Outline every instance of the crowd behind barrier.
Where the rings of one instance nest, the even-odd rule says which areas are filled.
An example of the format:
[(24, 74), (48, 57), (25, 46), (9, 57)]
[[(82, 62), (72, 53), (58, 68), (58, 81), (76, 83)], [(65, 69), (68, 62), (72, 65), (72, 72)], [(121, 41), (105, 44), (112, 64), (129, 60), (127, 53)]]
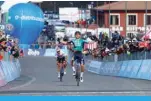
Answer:
[(145, 51), (141, 52), (136, 52), (129, 55), (130, 54), (124, 53), (123, 53), (119, 55), (115, 54), (107, 56), (103, 58), (98, 57), (94, 58), (92, 55), (88, 55), (87, 58), (91, 60), (94, 60), (104, 62), (115, 62), (120, 61), (135, 60), (144, 60), (151, 59), (151, 51)]
[(20, 57), (20, 53), (22, 53), (18, 46), (18, 40), (16, 39), (11, 39), (7, 38), (5, 34), (1, 31), (0, 32), (0, 87), (5, 85), (9, 82), (14, 80), (20, 76), (21, 70), (20, 64), (18, 58)]

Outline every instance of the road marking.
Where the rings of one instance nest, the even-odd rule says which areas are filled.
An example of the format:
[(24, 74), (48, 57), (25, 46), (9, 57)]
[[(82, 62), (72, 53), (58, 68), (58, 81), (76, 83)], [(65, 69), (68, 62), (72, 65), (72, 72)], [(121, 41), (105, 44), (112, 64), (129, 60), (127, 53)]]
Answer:
[[(52, 95), (56, 94), (63, 95), (61, 96), (70, 95), (83, 94), (144, 94), (144, 92), (139, 91), (141, 92), (137, 91), (139, 92), (136, 91), (132, 92), (134, 91), (130, 92), (65, 92), (66, 94), (61, 93), (63, 92), (52, 92), (48, 93), (50, 92), (44, 93), (45, 92), (41, 93), (19, 93), (19, 94), (24, 95), (28, 94), (26, 95), (30, 94), (34, 95), (37, 94), (44, 95), (42, 94), (49, 95), (54, 94)], [(147, 93), (151, 93), (151, 92), (145, 92)]]
[(27, 76), (33, 79), (28, 82), (22, 85), (15, 87), (10, 88), (10, 90), (14, 90), (25, 87), (25, 86), (29, 86), (30, 85), (35, 81), (37, 80), (35, 79), (37, 78), (33, 77)]
[(140, 87), (139, 87), (133, 83), (131, 81), (127, 80), (134, 88), (138, 89), (141, 93), (142, 94), (144, 94), (145, 96), (145, 92), (141, 91)]

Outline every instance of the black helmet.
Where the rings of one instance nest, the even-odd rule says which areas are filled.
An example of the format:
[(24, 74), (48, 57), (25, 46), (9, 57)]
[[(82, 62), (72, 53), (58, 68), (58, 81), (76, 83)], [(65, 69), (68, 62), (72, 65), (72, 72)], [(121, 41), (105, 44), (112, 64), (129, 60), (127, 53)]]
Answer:
[(78, 31), (76, 31), (75, 33), (75, 37), (77, 34), (81, 34), (80, 35), (82, 34)]

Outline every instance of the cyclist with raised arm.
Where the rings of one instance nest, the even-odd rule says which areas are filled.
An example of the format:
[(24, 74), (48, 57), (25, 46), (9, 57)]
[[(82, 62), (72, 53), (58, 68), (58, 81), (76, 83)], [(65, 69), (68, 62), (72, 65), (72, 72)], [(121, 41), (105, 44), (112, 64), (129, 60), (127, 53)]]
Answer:
[[(74, 51), (73, 56), (72, 62), (73, 61), (74, 61), (78, 59), (80, 59), (81, 71), (80, 77), (80, 81), (83, 82), (84, 80), (83, 81), (84, 67), (84, 59), (83, 54), (87, 53), (86, 52), (85, 50), (84, 52), (84, 43), (88, 41), (82, 39), (81, 37), (81, 33), (78, 31), (76, 32), (75, 33), (75, 38), (77, 38), (73, 40), (69, 42), (74, 44), (72, 45), (75, 46), (71, 49)], [(73, 69), (74, 75), (75, 73), (76, 72), (74, 66)], [(66, 42), (62, 42), (62, 43), (67, 44)], [(72, 67), (74, 63), (75, 62), (73, 62)]]

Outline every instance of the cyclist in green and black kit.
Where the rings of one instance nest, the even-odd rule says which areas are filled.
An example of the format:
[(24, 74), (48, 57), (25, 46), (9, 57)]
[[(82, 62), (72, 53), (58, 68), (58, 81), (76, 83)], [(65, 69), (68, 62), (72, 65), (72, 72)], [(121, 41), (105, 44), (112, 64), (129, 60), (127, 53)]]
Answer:
[[(73, 55), (73, 59), (70, 61), (73, 61), (73, 62), (71, 63), (75, 63), (74, 62), (74, 60), (78, 59), (79, 61), (80, 59), (81, 68), (80, 81), (83, 82), (84, 80), (83, 81), (84, 67), (84, 63), (85, 65), (84, 60), (83, 54), (87, 53), (86, 52), (85, 50), (84, 52), (84, 43), (86, 42), (87, 44), (87, 41), (82, 39), (81, 37), (81, 33), (79, 31), (75, 32), (75, 38), (77, 38), (73, 40), (68, 43), (73, 43), (74, 48), (73, 46), (72, 50), (74, 51)], [(74, 74), (73, 72), (74, 75), (75, 73), (75, 69), (76, 68), (72, 67), (73, 69)], [(73, 64), (72, 65), (73, 67), (74, 65)], [(65, 43), (64, 41), (63, 43)]]

